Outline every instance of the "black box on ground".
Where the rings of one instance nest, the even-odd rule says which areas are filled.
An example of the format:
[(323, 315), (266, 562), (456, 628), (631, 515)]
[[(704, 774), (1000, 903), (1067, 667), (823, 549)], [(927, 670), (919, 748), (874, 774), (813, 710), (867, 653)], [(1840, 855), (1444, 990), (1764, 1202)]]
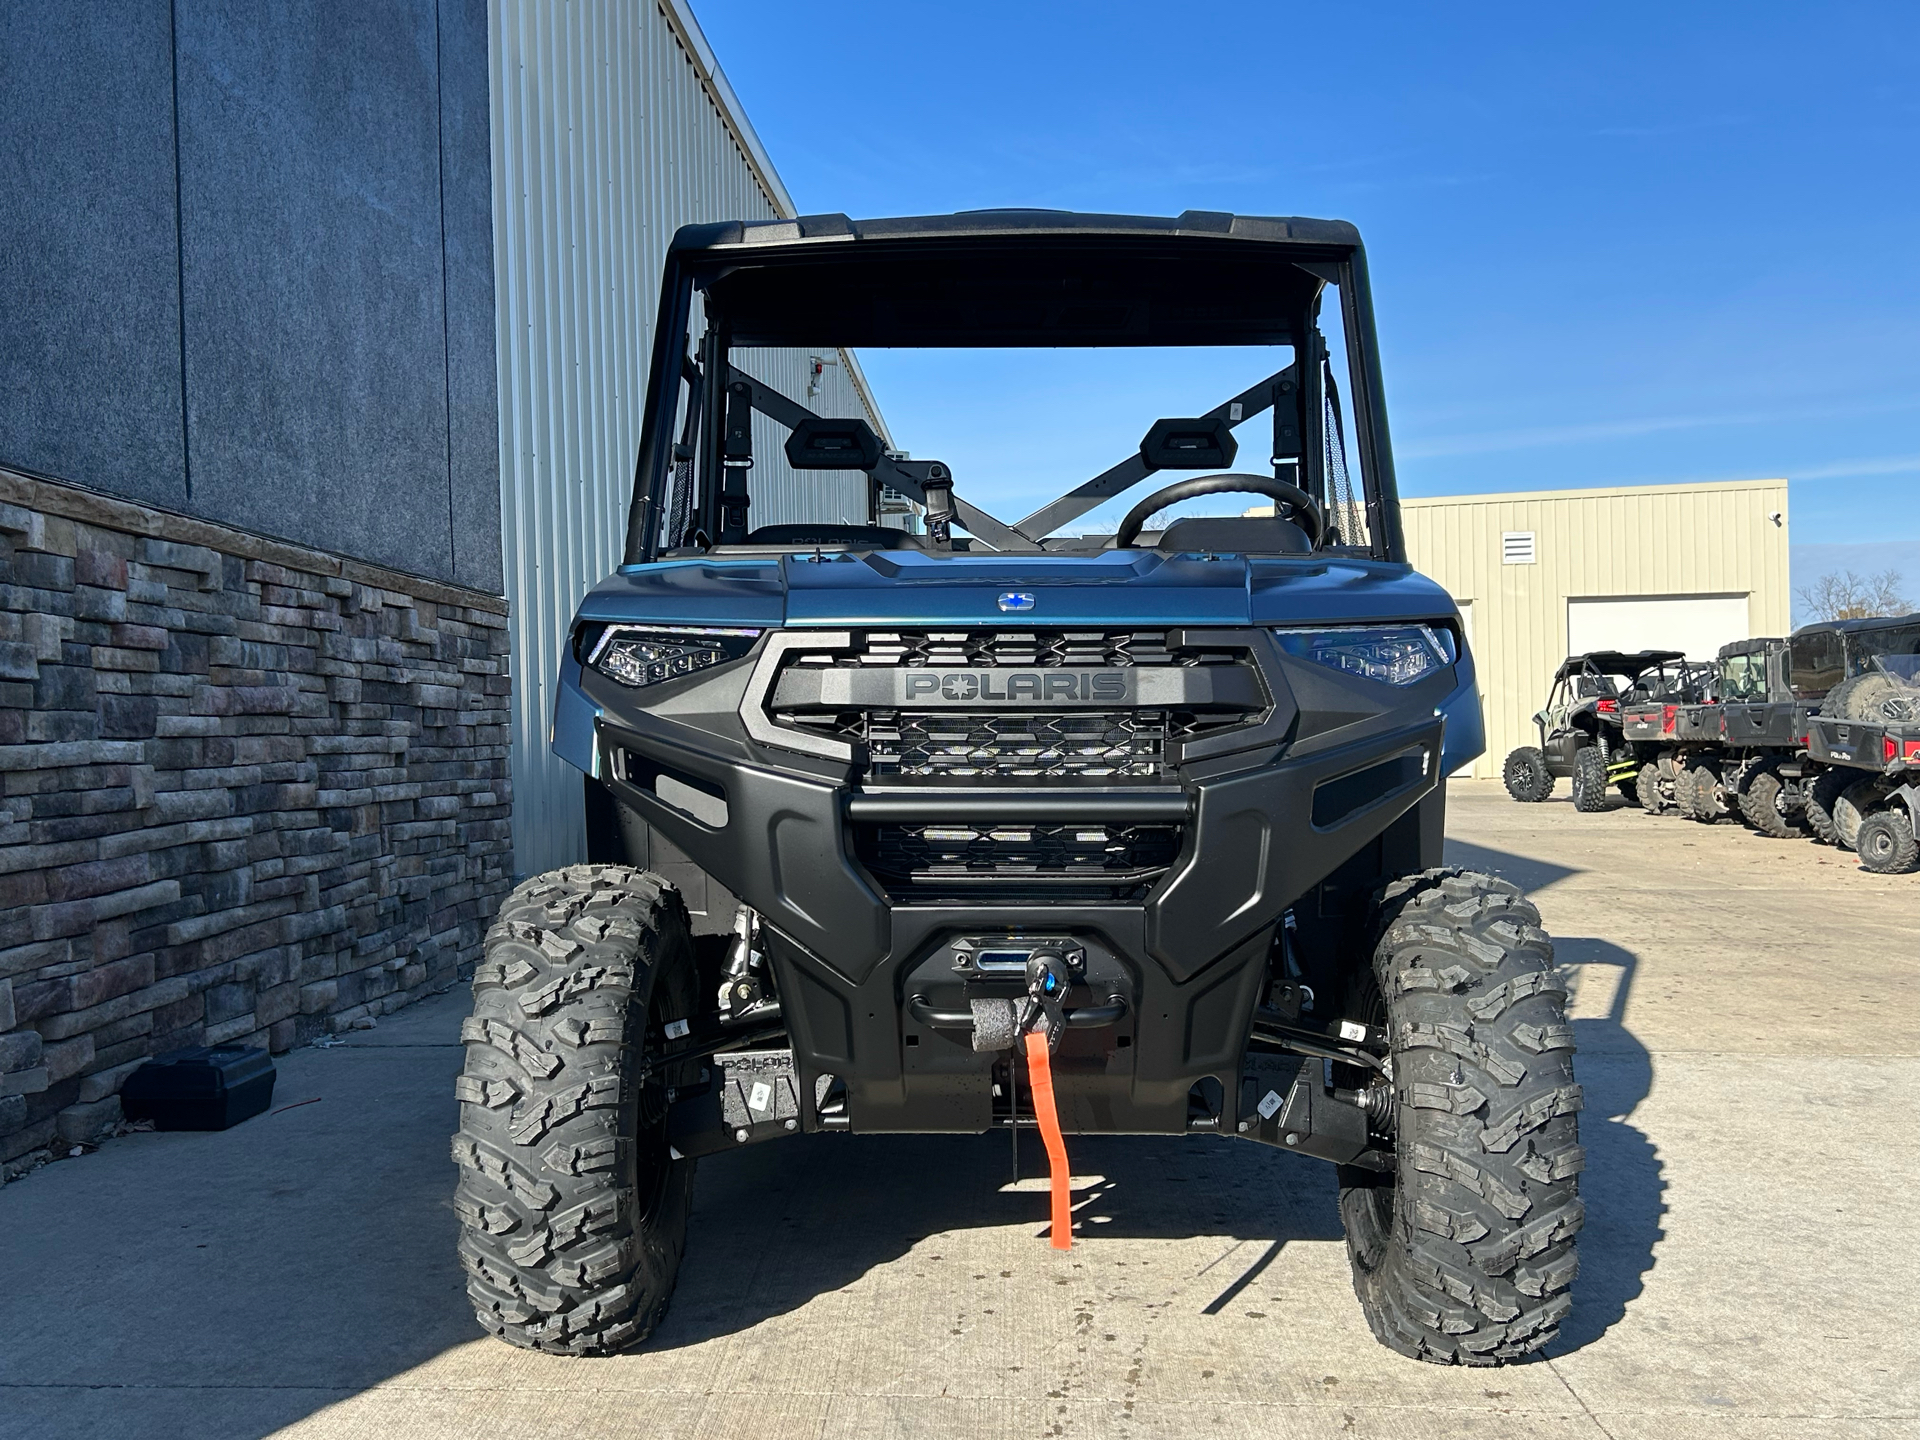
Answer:
[(122, 1109), (127, 1119), (152, 1119), (161, 1130), (224, 1130), (266, 1110), (270, 1104), (277, 1071), (267, 1051), (256, 1047), (229, 1045), (181, 1049), (149, 1060), (126, 1079), (121, 1091)]

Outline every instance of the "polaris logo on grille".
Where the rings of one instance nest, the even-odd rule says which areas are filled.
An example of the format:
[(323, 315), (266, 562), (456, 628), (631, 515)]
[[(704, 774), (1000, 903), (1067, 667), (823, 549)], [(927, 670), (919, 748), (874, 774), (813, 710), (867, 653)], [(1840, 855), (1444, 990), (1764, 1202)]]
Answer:
[(904, 698), (910, 705), (915, 699), (957, 702), (980, 701), (1058, 703), (1088, 703), (1102, 701), (1126, 701), (1130, 696), (1129, 675), (1121, 670), (975, 671), (907, 671), (904, 676)]

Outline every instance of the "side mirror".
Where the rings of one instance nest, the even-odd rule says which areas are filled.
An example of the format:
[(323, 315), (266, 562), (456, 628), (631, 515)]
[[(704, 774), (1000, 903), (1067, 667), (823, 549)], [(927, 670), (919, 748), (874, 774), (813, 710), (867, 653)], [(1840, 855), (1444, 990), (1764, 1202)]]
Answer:
[(1140, 454), (1150, 470), (1185, 470), (1222, 471), (1230, 469), (1237, 452), (1237, 443), (1227, 422), (1220, 418), (1178, 419), (1157, 420), (1141, 442)]
[(884, 450), (879, 438), (863, 420), (820, 417), (809, 417), (799, 422), (793, 429), (784, 446), (789, 465), (798, 470), (849, 470), (872, 471), (879, 463)]

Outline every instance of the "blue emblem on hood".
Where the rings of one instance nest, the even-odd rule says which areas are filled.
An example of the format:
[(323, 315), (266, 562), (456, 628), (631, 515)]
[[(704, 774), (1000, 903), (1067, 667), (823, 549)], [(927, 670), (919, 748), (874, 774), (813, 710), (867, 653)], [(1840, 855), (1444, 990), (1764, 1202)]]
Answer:
[(1004, 612), (1024, 612), (1033, 610), (1037, 601), (1033, 593), (1027, 592), (1006, 592), (998, 596), (998, 608)]

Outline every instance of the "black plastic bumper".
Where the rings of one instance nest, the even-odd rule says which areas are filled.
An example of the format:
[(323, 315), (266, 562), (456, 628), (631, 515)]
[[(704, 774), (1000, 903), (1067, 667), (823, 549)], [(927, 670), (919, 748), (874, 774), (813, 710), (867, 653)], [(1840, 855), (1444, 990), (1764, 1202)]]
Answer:
[[(847, 765), (766, 744), (715, 708), (641, 706), (587, 677), (603, 710), (596, 729), (599, 777), (614, 796), (759, 913), (799, 1073), (803, 1128), (820, 1125), (813, 1101), (828, 1075), (844, 1083), (851, 1128), (864, 1131), (979, 1131), (1005, 1121), (1004, 1056), (974, 1050), (969, 1032), (913, 1016), (965, 1011), (970, 996), (999, 992), (954, 974), (955, 937), (1067, 936), (1090, 956), (1086, 979), (1069, 1004), (1117, 1017), (1067, 1031), (1053, 1066), (1063, 1126), (1077, 1132), (1175, 1133), (1189, 1129), (1189, 1093), (1208, 1076), (1219, 1082), (1229, 1131), (1236, 1123), (1247, 1040), (1284, 913), (1418, 806), (1423, 852), (1437, 848), (1443, 683), (1396, 695), (1367, 715), (1313, 674), (1292, 679), (1303, 713), (1289, 740), (1187, 766), (1176, 784), (1095, 789), (860, 789)], [(860, 824), (961, 820), (1179, 823), (1183, 840), (1174, 863), (1131, 902), (1001, 897), (990, 883), (960, 899), (893, 899), (857, 859), (853, 833)]]

